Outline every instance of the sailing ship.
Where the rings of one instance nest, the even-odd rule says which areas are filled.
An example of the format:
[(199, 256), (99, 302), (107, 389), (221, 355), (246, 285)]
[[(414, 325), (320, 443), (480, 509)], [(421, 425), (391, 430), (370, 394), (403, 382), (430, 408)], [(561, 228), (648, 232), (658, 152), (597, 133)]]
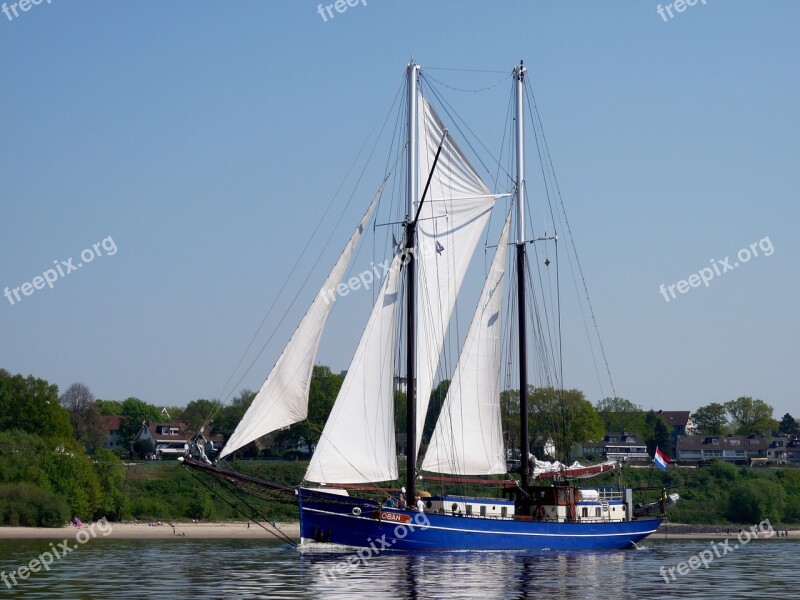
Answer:
[[(302, 546), (375, 547), (376, 542), (395, 551), (579, 550), (629, 548), (657, 530), (664, 517), (664, 494), (656, 517), (636, 516), (632, 489), (619, 487), (579, 489), (571, 480), (602, 473), (619, 465), (555, 467), (531, 462), (528, 416), (528, 325), (526, 316), (527, 258), (524, 100), (526, 69), (522, 62), (513, 69), (515, 141), (513, 190), (504, 194), (492, 193), (444, 124), (431, 102), (419, 91), (420, 66), (412, 61), (406, 68), (405, 213), (403, 229), (356, 350), (301, 485), (290, 487), (263, 481), (211, 463), (205, 456), (184, 459), (184, 464), (227, 481), (262, 487), (299, 505)], [(311, 375), (323, 331), (355, 251), (381, 197), (384, 181), (245, 415), (219, 456), (221, 460), (258, 438), (307, 418)], [(476, 309), (461, 349), (440, 414), (423, 459), (417, 455), (447, 331), (465, 275), (493, 211), (502, 213), (503, 225)], [(520, 426), (519, 480), (508, 475), (500, 405), (502, 331), (505, 274), (508, 248), (513, 249), (516, 280), (516, 338)], [(420, 486), (449, 478), (422, 476), (424, 472), (450, 476), (459, 483), (471, 477), (502, 476), (506, 479), (473, 480), (502, 487), (502, 498), (420, 492)], [(403, 488), (380, 487), (399, 480), (394, 402), (397, 365), (404, 367), (407, 386), (405, 456), (406, 474)], [(397, 344), (404, 346), (404, 360), (398, 360)]]

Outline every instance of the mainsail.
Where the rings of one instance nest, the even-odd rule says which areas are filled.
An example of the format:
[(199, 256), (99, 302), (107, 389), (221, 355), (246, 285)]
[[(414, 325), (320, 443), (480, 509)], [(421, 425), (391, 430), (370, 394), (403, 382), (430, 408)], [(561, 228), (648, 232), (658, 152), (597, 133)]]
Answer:
[[(418, 275), (417, 298), (417, 328), (418, 332), (416, 397), (417, 401), (417, 447), (419, 447), (428, 405), (446, 333), (464, 276), (488, 220), (497, 197), (490, 192), (452, 137), (447, 135), (421, 211), (416, 234)], [(424, 189), (445, 127), (432, 106), (421, 95), (419, 99), (420, 115), (418, 130), (420, 190)]]
[(220, 459), (261, 436), (305, 419), (308, 412), (308, 399), (310, 383), (314, 362), (326, 321), (336, 299), (336, 289), (345, 274), (351, 259), (368, 221), (382, 193), (383, 186), (381, 186), (310, 307), (241, 421), (220, 454)]
[(359, 483), (388, 481), (398, 478), (395, 444), (394, 419), (394, 368), (399, 275), (403, 254), (394, 257), (331, 413), (327, 421), (305, 476), (306, 480), (322, 483)]
[(499, 398), (500, 391), (501, 325), (501, 313), (503, 298), (503, 282), (510, 217), (510, 213), (506, 220), (491, 266), (448, 391), (422, 465), (423, 470), (441, 473), (471, 475), (501, 474), (506, 472)]

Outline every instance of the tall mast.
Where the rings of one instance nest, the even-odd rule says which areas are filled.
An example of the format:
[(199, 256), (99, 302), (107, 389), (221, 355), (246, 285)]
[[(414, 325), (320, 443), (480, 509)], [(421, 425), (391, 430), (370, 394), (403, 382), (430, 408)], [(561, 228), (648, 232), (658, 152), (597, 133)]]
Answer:
[(524, 86), (524, 78), (526, 71), (521, 60), (520, 65), (514, 69), (514, 75), (516, 87), (516, 179), (517, 201), (517, 229), (516, 252), (517, 283), (518, 327), (519, 366), (519, 385), (521, 473), (521, 487), (525, 493), (530, 484), (528, 405), (526, 312), (526, 295), (525, 274), (526, 270), (525, 209), (524, 137), (524, 114), (523, 110)]
[(406, 429), (407, 433), (406, 454), (407, 469), (406, 498), (410, 505), (414, 503), (416, 492), (416, 461), (417, 457), (416, 440), (416, 414), (415, 339), (416, 327), (415, 298), (416, 294), (414, 246), (413, 242), (418, 189), (417, 152), (417, 79), (419, 68), (412, 60), (407, 67), (408, 111), (407, 180), (407, 209), (406, 232), (407, 247), (405, 260), (407, 277), (406, 294), (406, 318), (407, 412)]

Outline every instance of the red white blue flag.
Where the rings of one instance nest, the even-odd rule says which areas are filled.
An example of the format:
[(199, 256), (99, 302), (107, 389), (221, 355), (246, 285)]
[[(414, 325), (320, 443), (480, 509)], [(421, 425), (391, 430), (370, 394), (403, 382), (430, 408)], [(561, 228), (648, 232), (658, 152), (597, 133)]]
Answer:
[(667, 468), (667, 464), (669, 463), (669, 458), (661, 452), (659, 448), (657, 447), (655, 452), (654, 463), (660, 470), (666, 472)]

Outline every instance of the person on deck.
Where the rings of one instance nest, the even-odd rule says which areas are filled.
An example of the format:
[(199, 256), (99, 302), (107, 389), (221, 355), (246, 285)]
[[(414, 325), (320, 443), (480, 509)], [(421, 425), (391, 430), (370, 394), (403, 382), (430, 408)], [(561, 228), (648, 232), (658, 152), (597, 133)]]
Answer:
[(421, 513), (425, 513), (425, 507), (424, 503), (419, 495), (417, 495), (416, 498), (416, 506), (417, 510)]

